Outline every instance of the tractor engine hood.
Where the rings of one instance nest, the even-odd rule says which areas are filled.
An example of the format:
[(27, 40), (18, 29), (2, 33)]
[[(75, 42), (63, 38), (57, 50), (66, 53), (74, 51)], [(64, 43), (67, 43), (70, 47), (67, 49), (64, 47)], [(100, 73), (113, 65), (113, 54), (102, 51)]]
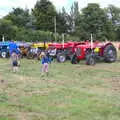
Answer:
[(54, 48), (58, 49), (67, 48), (68, 47), (68, 43), (63, 43), (65, 44), (59, 43), (50, 43), (49, 46), (50, 48)]

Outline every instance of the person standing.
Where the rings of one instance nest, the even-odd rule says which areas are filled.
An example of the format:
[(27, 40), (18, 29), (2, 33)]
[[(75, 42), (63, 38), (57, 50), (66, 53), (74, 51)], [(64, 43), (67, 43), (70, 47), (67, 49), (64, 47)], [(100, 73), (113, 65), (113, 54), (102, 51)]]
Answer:
[(16, 51), (13, 50), (11, 56), (12, 69), (13, 72), (18, 72), (18, 56), (16, 52)]
[(48, 76), (49, 63), (51, 63), (51, 61), (47, 55), (43, 52), (41, 54), (42, 60), (41, 58), (42, 66), (42, 73), (46, 73)]

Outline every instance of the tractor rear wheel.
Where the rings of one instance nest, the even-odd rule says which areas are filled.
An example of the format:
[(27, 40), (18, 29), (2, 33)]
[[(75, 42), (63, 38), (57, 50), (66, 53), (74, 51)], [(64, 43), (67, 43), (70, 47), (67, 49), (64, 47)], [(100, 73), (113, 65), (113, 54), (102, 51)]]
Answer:
[(2, 52), (1, 55), (2, 58), (6, 58), (7, 54), (6, 52)]
[(109, 62), (110, 63), (115, 62), (117, 57), (117, 53), (116, 48), (112, 45), (107, 45), (104, 49), (103, 55), (105, 62)]
[(57, 61), (61, 63), (65, 62), (66, 61), (66, 57), (64, 53), (58, 53), (57, 56)]
[(87, 55), (86, 58), (86, 64), (89, 65), (95, 65), (96, 64), (96, 60), (94, 56), (92, 55)]

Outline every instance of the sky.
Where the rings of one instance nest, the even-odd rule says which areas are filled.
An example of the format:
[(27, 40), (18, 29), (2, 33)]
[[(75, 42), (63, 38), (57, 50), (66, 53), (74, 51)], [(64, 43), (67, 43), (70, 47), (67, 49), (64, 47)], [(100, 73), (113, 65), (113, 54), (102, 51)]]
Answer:
[[(49, 0), (55, 5), (57, 10), (59, 11), (63, 6), (65, 7), (67, 11), (70, 11), (70, 8), (72, 4), (74, 1), (78, 1), (79, 3), (79, 5), (80, 9), (81, 9), (87, 6), (88, 3), (99, 3), (102, 8), (105, 7), (106, 7), (110, 4), (112, 4), (116, 6), (116, 7), (120, 7), (120, 0)], [(1, 0), (0, 3), (0, 18), (6, 15), (11, 11), (13, 7), (15, 8), (17, 7), (26, 8), (26, 7), (30, 9), (33, 8), (37, 0)]]

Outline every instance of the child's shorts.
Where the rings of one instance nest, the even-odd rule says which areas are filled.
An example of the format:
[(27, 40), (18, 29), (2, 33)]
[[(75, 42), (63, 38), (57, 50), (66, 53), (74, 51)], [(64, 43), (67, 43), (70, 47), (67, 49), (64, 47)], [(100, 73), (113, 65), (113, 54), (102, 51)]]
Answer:
[(17, 61), (13, 61), (12, 66), (14, 67), (18, 66), (18, 62)]

